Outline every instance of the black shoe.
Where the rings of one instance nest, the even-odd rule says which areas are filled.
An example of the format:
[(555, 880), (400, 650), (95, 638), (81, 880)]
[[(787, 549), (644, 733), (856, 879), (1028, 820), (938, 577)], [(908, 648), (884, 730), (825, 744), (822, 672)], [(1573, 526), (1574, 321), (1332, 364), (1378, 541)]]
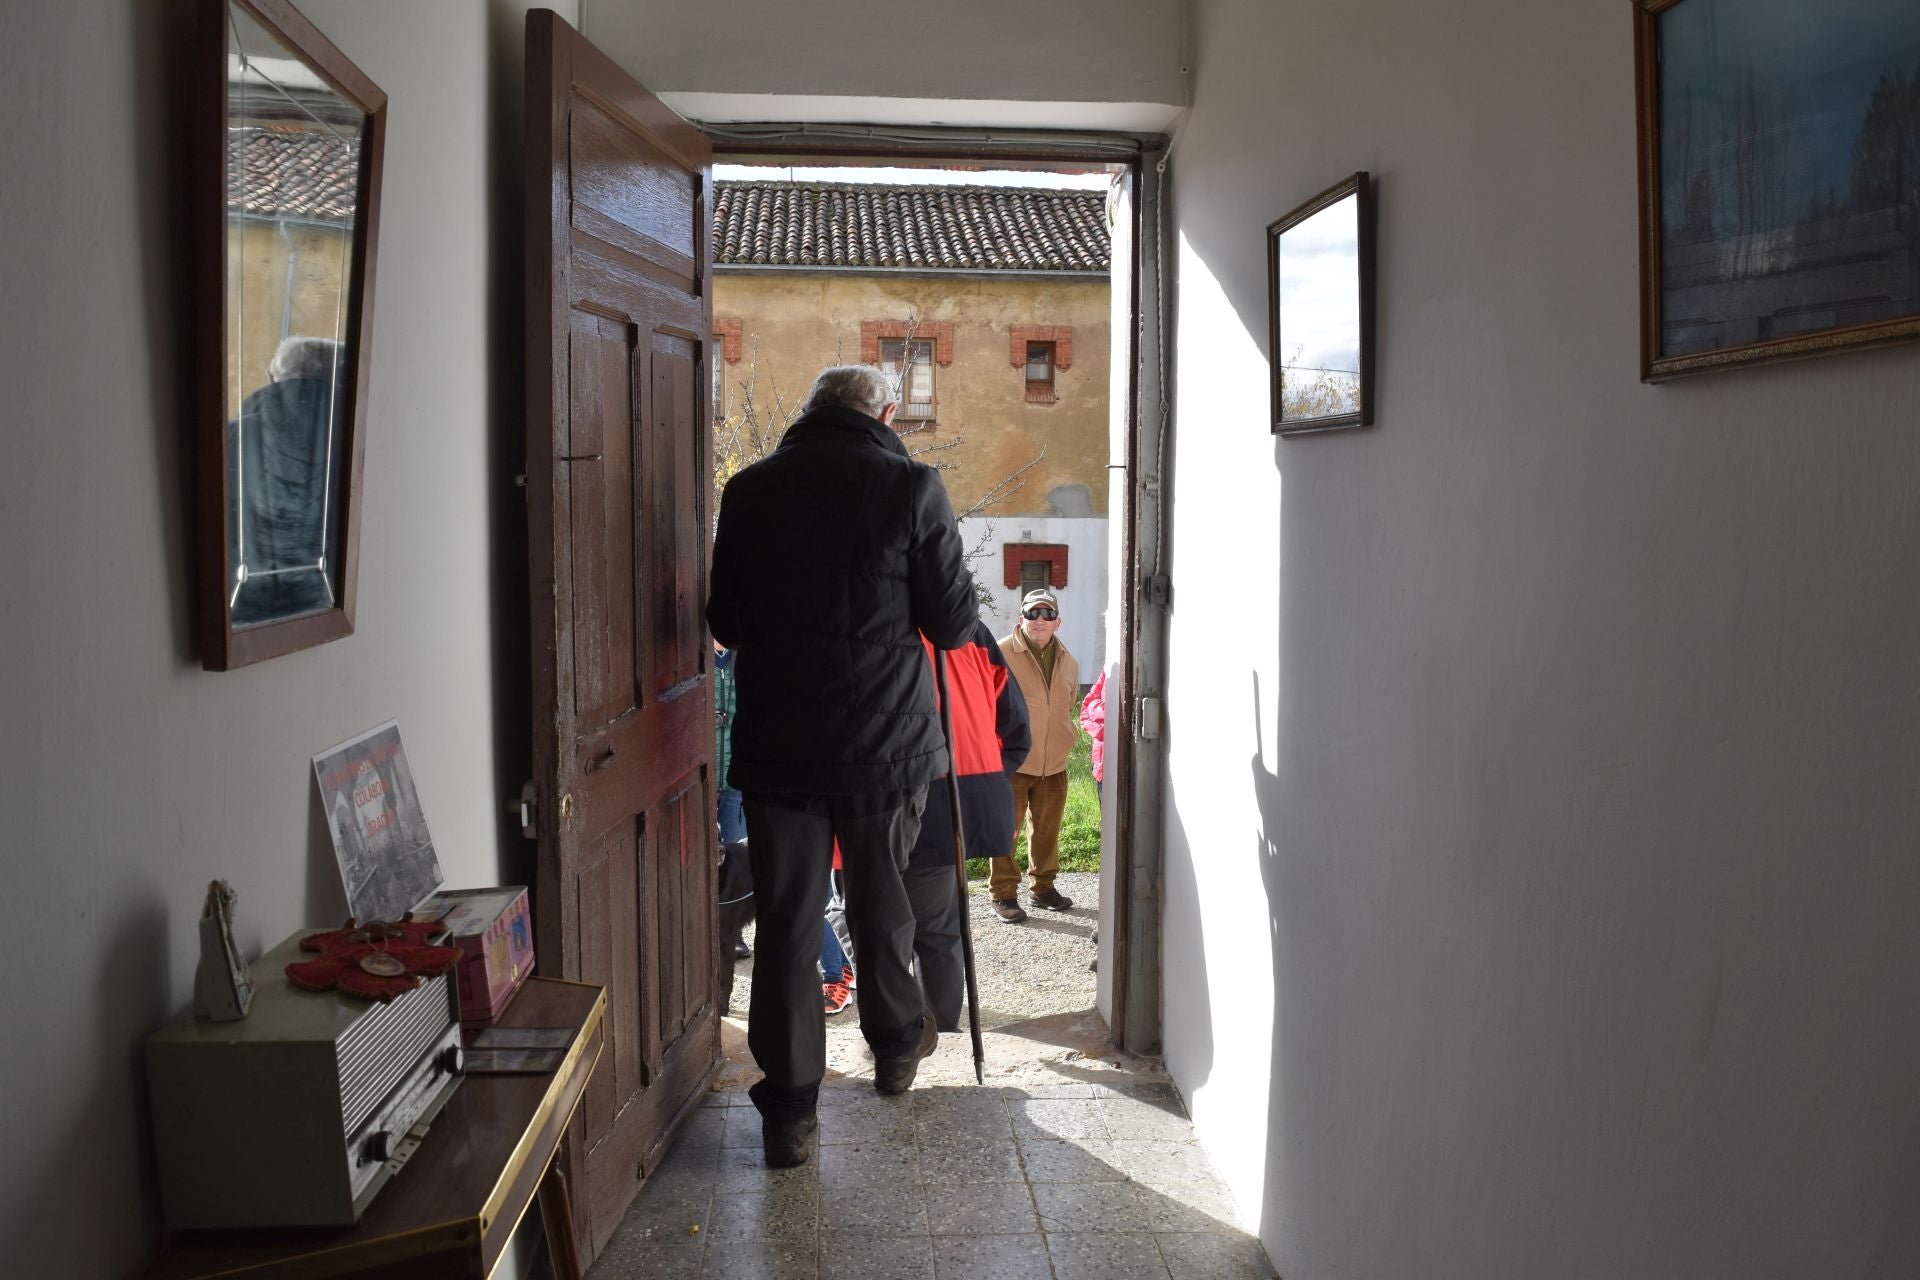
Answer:
[(1061, 913), (1071, 908), (1073, 904), (1072, 900), (1064, 896), (1056, 889), (1050, 886), (1046, 889), (1032, 893), (1031, 900), (1034, 906)]
[(742, 939), (736, 939), (733, 945), (733, 954), (736, 959), (745, 959), (752, 957), (752, 952)]
[(902, 1057), (876, 1061), (874, 1083), (877, 1091), (884, 1095), (896, 1095), (906, 1092), (913, 1085), (919, 1062), (934, 1051), (938, 1040), (938, 1030), (934, 1016), (929, 1011), (925, 1016), (922, 1037), (911, 1053)]
[(763, 1116), (763, 1149), (767, 1166), (773, 1168), (788, 1168), (805, 1164), (812, 1154), (814, 1137), (817, 1127), (817, 1116), (812, 1112), (801, 1117), (776, 1119)]
[(1000, 900), (995, 898), (991, 904), (994, 911), (1002, 922), (1016, 924), (1024, 922), (1027, 918), (1027, 913), (1012, 899)]

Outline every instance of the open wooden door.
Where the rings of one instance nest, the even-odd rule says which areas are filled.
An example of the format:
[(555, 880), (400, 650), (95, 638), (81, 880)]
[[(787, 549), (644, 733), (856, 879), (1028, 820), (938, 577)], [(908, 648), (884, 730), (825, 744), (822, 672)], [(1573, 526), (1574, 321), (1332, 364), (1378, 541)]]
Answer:
[(533, 713), (538, 859), (534, 912), (539, 972), (609, 988), (609, 1045), (570, 1132), (565, 1158), (579, 1239), (596, 1256), (719, 1062), (719, 1010), (715, 1009), (715, 838), (711, 653), (704, 628), (708, 535), (707, 367), (711, 312), (707, 255), (710, 146), (701, 134), (662, 105), (551, 11), (533, 10), (527, 24), (528, 494), (533, 642)]

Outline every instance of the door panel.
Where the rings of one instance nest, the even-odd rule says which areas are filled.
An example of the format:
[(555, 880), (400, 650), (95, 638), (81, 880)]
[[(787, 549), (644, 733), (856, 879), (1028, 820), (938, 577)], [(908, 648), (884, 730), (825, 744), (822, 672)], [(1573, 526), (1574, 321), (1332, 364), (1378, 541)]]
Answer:
[(608, 987), (609, 1044), (570, 1132), (565, 1159), (577, 1187), (578, 1233), (589, 1257), (597, 1255), (719, 1062), (719, 1013), (713, 995), (715, 857), (711, 656), (700, 614), (706, 583), (706, 341), (711, 318), (704, 258), (709, 152), (705, 142), (549, 11), (528, 14), (528, 490), (534, 642), (534, 746), (540, 849), (534, 914), (541, 971)]

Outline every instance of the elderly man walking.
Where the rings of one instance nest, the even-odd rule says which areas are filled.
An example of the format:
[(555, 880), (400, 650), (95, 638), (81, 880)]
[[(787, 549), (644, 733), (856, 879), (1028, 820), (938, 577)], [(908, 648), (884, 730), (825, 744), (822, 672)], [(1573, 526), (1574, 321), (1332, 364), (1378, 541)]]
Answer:
[(706, 615), (714, 637), (733, 651), (740, 707), (733, 724), (729, 783), (743, 793), (757, 922), (748, 1043), (765, 1076), (749, 1092), (761, 1114), (766, 1160), (775, 1167), (804, 1163), (811, 1153), (818, 1091), (825, 1069), (824, 1015), (816, 964), (834, 844), (840, 847), (859, 978), (860, 1027), (875, 1056), (875, 1086), (881, 1093), (904, 1093), (938, 1036), (913, 965), (914, 916), (902, 878), (922, 820), (928, 783), (944, 774), (948, 764), (923, 637), (943, 650), (963, 646), (973, 633), (978, 608), (950, 502), (935, 471), (911, 459), (890, 425), (899, 404), (886, 374), (869, 366), (835, 366), (818, 375), (803, 413), (771, 455), (736, 474), (723, 490)]
[[(1060, 617), (1058, 599), (1044, 587), (1024, 595), (1020, 620), (1013, 633), (998, 642), (1026, 703), (1031, 728), (1032, 750), (1013, 777), (1015, 836), (1030, 813), (1028, 847), (1032, 904), (1050, 911), (1066, 911), (1073, 903), (1053, 886), (1058, 872), (1058, 842), (1067, 793), (1067, 763), (1079, 731), (1076, 716), (1079, 698), (1077, 661), (1056, 636)], [(990, 884), (992, 908), (1004, 923), (1022, 923), (1028, 917), (1016, 899), (1020, 876), (1009, 845), (1006, 855), (992, 858)]]

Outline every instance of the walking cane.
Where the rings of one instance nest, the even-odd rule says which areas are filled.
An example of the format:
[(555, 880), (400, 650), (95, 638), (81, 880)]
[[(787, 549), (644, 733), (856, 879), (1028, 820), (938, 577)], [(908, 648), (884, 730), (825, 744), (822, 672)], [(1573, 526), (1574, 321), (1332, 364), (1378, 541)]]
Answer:
[(984, 1057), (975, 956), (971, 934), (969, 893), (966, 872), (966, 855), (947, 676), (945, 650), (934, 648), (934, 661), (942, 727), (949, 755), (947, 785), (951, 812), (958, 895), (957, 899), (976, 1083), (984, 1085)]

